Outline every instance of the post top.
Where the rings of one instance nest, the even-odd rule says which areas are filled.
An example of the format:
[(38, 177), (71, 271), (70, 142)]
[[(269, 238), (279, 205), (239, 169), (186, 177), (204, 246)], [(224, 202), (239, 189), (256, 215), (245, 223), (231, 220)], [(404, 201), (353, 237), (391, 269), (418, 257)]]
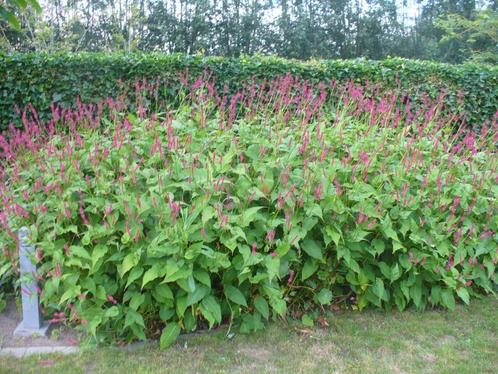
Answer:
[(20, 240), (27, 238), (29, 235), (29, 229), (25, 226), (24, 226), (20, 228), (18, 232), (19, 239), (22, 239)]

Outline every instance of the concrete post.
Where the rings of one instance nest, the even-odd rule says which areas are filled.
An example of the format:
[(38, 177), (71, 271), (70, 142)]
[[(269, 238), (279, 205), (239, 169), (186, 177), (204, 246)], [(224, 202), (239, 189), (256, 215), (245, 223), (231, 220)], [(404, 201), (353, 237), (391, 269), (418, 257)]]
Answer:
[(23, 336), (42, 335), (46, 335), (49, 326), (49, 322), (44, 322), (42, 316), (40, 308), (36, 284), (36, 267), (32, 262), (31, 258), (33, 257), (35, 250), (34, 246), (28, 244), (29, 229), (23, 226), (19, 231), (18, 235), (19, 243), (19, 255), (21, 279), (22, 315), (23, 319), (14, 331), (14, 335)]

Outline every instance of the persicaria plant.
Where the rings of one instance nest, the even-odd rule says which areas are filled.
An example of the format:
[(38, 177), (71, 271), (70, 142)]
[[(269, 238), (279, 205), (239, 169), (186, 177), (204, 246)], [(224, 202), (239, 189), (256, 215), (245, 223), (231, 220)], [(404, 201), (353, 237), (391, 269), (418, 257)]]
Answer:
[(1, 232), (0, 285), (16, 289), (18, 274), (16, 231), (28, 225), (36, 251), (40, 297), (47, 317), (81, 326), (98, 342), (144, 339), (161, 335), (161, 346), (170, 345), (180, 333), (230, 322), (245, 332), (261, 329), (268, 320), (335, 304), (361, 309), (370, 306), (388, 309), (439, 307), (453, 309), (458, 298), (467, 304), (472, 296), (493, 291), (498, 257), (497, 168), (496, 145), (498, 141), (497, 116), (472, 130), (457, 117), (442, 114), (442, 98), (412, 112), (409, 101), (401, 105), (396, 92), (376, 92), (375, 87), (333, 82), (314, 85), (287, 75), (266, 83), (253, 81), (231, 97), (216, 90), (211, 76), (194, 79), (182, 75), (183, 89), (174, 108), (154, 101), (155, 82), (137, 82), (135, 100), (121, 94), (95, 104), (80, 103), (73, 110), (53, 106), (49, 123), (39, 121), (35, 109), (30, 107), (22, 114), (23, 129), (12, 128), (0, 138), (0, 216)]

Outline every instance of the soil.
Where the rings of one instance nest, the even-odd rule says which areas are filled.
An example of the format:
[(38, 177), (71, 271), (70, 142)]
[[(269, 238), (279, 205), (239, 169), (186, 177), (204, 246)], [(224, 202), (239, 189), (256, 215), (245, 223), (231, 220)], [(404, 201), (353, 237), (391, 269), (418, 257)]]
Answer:
[(10, 300), (7, 304), (6, 309), (0, 313), (0, 348), (30, 347), (49, 346), (47, 347), (64, 346), (78, 346), (78, 335), (75, 330), (63, 325), (52, 324), (49, 329), (47, 336), (40, 336), (24, 337), (14, 336), (13, 333), (15, 329), (21, 321), (21, 315), (15, 304), (14, 300)]

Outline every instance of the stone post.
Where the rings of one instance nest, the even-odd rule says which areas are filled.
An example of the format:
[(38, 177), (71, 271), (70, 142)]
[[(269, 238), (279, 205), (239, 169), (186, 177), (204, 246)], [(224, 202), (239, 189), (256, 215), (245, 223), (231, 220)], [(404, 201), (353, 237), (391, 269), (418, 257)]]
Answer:
[(19, 256), (21, 279), (22, 315), (22, 320), (15, 330), (13, 335), (24, 336), (40, 335), (43, 336), (48, 332), (49, 323), (43, 321), (39, 303), (39, 299), (36, 284), (36, 267), (32, 261), (35, 250), (34, 246), (28, 244), (29, 229), (23, 226), (19, 231), (18, 235), (19, 247)]

